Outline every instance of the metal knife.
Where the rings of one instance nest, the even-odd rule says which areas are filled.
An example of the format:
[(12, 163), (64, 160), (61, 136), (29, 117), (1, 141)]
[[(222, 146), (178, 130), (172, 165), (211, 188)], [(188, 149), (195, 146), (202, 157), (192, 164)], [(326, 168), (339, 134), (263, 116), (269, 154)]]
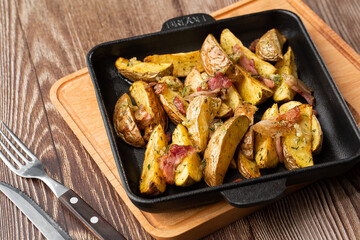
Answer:
[(4, 193), (28, 218), (39, 230), (47, 239), (52, 240), (71, 240), (71, 238), (51, 217), (38, 205), (29, 197), (24, 193), (18, 189), (15, 188), (7, 184), (0, 181), (0, 191)]

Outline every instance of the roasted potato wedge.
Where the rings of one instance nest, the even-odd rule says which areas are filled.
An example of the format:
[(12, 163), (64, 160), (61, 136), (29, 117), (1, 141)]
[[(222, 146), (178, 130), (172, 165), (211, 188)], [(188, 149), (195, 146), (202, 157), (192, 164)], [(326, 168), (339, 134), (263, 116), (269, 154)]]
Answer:
[[(317, 154), (321, 151), (323, 138), (323, 134), (320, 123), (319, 122), (317, 118), (313, 113), (312, 115), (311, 124), (312, 144), (312, 150), (313, 154)], [(280, 113), (281, 114), (282, 114), (291, 109), (294, 107), (302, 105), (302, 103), (297, 101), (291, 101), (281, 105), (279, 109)]]
[(209, 34), (203, 43), (202, 47), (200, 51), (200, 55), (202, 64), (205, 71), (208, 75), (213, 75), (217, 72), (219, 71), (223, 73), (224, 75), (227, 71), (231, 70), (230, 71), (234, 68), (234, 64), (233, 63), (225, 52), (221, 47), (217, 40), (216, 39), (212, 34)]
[(135, 58), (129, 60), (121, 57), (116, 60), (115, 65), (121, 74), (128, 79), (132, 81), (140, 81), (138, 80), (149, 82), (156, 81), (162, 77), (162, 76), (171, 75), (173, 70), (173, 65), (170, 63), (163, 63), (159, 64), (155, 63), (146, 63), (139, 61)]
[(135, 147), (145, 147), (146, 144), (136, 123), (133, 110), (135, 106), (133, 106), (130, 98), (126, 92), (118, 100), (115, 106), (113, 117), (114, 128), (117, 135), (121, 138), (127, 143)]
[(257, 107), (249, 103), (245, 102), (240, 102), (236, 108), (234, 112), (235, 117), (236, 116), (239, 115), (243, 115), (247, 117), (250, 121), (250, 125), (253, 125), (254, 121), (254, 116), (255, 112), (259, 109)]
[(282, 51), (283, 46), (286, 41), (287, 40), (285, 36), (280, 33), (277, 29), (272, 29), (268, 31), (259, 39), (259, 40), (256, 46), (256, 50), (255, 52), (258, 57), (264, 60), (269, 61), (278, 61), (283, 58)]
[(165, 64), (165, 63), (174, 65), (173, 66), (173, 68), (172, 75), (176, 77), (184, 77), (188, 75), (191, 70), (195, 67), (201, 71), (203, 71), (203, 69), (200, 58), (200, 52), (198, 51), (194, 51), (190, 52), (182, 53), (169, 54), (159, 55), (155, 55), (147, 56), (144, 60), (144, 62), (148, 62), (160, 64)]
[(154, 129), (151, 135), (148, 143), (146, 148), (140, 182), (140, 193), (148, 195), (157, 195), (164, 192), (166, 188), (166, 183), (161, 170), (160, 171), (159, 165), (157, 160), (162, 154), (168, 145), (165, 133), (161, 125), (159, 123)]
[(204, 81), (203, 77), (202, 77), (200, 72), (195, 66), (187, 76), (185, 79), (184, 86), (184, 88), (188, 88), (185, 90), (184, 91), (189, 94), (183, 94), (186, 95), (193, 93), (198, 91), (197, 90), (197, 89)]
[(235, 82), (234, 84), (243, 100), (250, 103), (254, 105), (257, 105), (262, 103), (272, 96), (273, 92), (272, 90), (256, 79), (251, 76), (251, 74), (241, 67), (237, 65), (236, 64), (236, 68), (243, 74), (244, 78), (238, 82)]
[(202, 96), (198, 96), (191, 101), (187, 110), (186, 116), (187, 120), (186, 119), (185, 125), (188, 129), (189, 135), (193, 143), (195, 148), (202, 152), (204, 151), (207, 145), (209, 132), (209, 125), (216, 115), (221, 104), (221, 99), (217, 98)]
[(161, 83), (165, 83), (169, 89), (180, 94), (182, 94), (184, 86), (181, 80), (180, 81), (177, 77), (171, 76), (164, 76), (157, 82)]
[(238, 169), (242, 176), (246, 178), (246, 179), (259, 177), (261, 176), (259, 168), (256, 163), (255, 161), (250, 160), (240, 151), (238, 151), (237, 160), (237, 165)]
[[(172, 122), (177, 125), (177, 124), (181, 124), (182, 122), (186, 120), (186, 111), (187, 110), (188, 106), (188, 102), (184, 100), (182, 96), (179, 93), (172, 90), (168, 87), (167, 87), (158, 95), (164, 109), (167, 114)], [(183, 107), (182, 111), (185, 111), (185, 112), (181, 113), (181, 112), (176, 105), (176, 101), (181, 102)]]
[(288, 50), (281, 60), (277, 62), (275, 66), (277, 69), (276, 74), (280, 75), (279, 76), (279, 80), (280, 80), (278, 87), (274, 90), (273, 100), (277, 102), (285, 102), (293, 100), (296, 94), (296, 92), (289, 87), (282, 78), (281, 75), (284, 73), (292, 75), (298, 79), (297, 68), (295, 61), (295, 56), (290, 46)]
[(135, 101), (138, 106), (143, 105), (147, 113), (151, 115), (151, 120), (148, 126), (145, 127), (144, 132), (144, 138), (147, 142), (151, 134), (155, 127), (159, 124), (163, 127), (164, 131), (167, 129), (168, 119), (159, 100), (151, 87), (149, 87), (147, 83), (143, 81), (135, 81), (131, 86), (129, 90), (131, 95)]
[(311, 130), (312, 136), (312, 150), (313, 154), (317, 154), (320, 153), (321, 149), (322, 149), (323, 135), (322, 129), (320, 123), (315, 115), (312, 115), (312, 122), (311, 126), (312, 132)]
[(243, 100), (238, 92), (234, 86), (233, 84), (231, 87), (227, 89), (228, 98), (223, 101), (224, 103), (233, 109), (234, 112), (236, 108), (237, 108), (239, 104), (243, 102)]
[(312, 126), (311, 128), (312, 120), (312, 106), (307, 104), (303, 104), (299, 106), (301, 118), (295, 127), (295, 132), (290, 134), (283, 137), (283, 149), (285, 160), (284, 158), (285, 167), (289, 170), (311, 166), (313, 165), (312, 148)]
[[(256, 132), (255, 135), (255, 160), (259, 168), (272, 168), (277, 166), (279, 162), (279, 158), (277, 154), (275, 143), (274, 139), (268, 136), (266, 136)], [(275, 104), (273, 104), (271, 108), (267, 109), (264, 113), (261, 120), (268, 119), (274, 117), (276, 117), (279, 113), (278, 106), (275, 102)]]
[(253, 160), (254, 158), (254, 150), (255, 134), (251, 127), (249, 128), (242, 139), (239, 146), (239, 151), (241, 151), (245, 156), (247, 158), (250, 160)]
[[(183, 187), (192, 185), (192, 184), (201, 180), (203, 174), (202, 173), (201, 161), (200, 156), (196, 153), (189, 153), (176, 168), (175, 171), (175, 185), (179, 186), (183, 186)], [(179, 124), (175, 129), (172, 136), (172, 144), (183, 145), (192, 145), (192, 143), (187, 130), (183, 125)]]
[(218, 111), (216, 114), (216, 117), (219, 118), (226, 118), (231, 116), (232, 114), (233, 116), (233, 109), (226, 104), (227, 103), (222, 102)]
[(249, 126), (249, 121), (247, 117), (243, 116), (236, 116), (229, 119), (222, 125), (217, 129), (211, 138), (207, 147), (204, 154), (204, 160), (206, 161), (206, 165), (204, 171), (204, 179), (206, 183), (210, 186), (214, 186), (222, 184), (226, 173), (230, 163), (234, 156), (235, 151), (237, 146), (247, 130)]
[(205, 71), (209, 76), (214, 75), (217, 71), (227, 75), (231, 80), (231, 81), (236, 82), (240, 80), (243, 76), (241, 74), (238, 70), (234, 68), (234, 65), (232, 61), (226, 53), (212, 34), (209, 34), (203, 43), (201, 50), (200, 49), (201, 62)]
[(270, 76), (270, 75), (275, 73), (276, 69), (273, 65), (259, 58), (256, 54), (252, 52), (242, 44), (242, 42), (228, 29), (224, 29), (221, 34), (220, 38), (220, 42), (221, 46), (230, 57), (234, 55), (233, 48), (237, 43), (241, 50), (248, 59), (253, 59), (255, 64), (255, 67), (258, 73), (263, 76), (266, 77)]

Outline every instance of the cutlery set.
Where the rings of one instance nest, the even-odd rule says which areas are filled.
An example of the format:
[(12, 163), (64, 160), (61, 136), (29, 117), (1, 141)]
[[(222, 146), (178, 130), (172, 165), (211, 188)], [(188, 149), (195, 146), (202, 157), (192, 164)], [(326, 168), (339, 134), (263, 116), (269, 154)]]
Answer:
[[(55, 195), (72, 214), (77, 218), (99, 239), (125, 239), (117, 230), (110, 225), (107, 221), (72, 190), (66, 187), (53, 179), (46, 174), (40, 161), (20, 140), (9, 128), (3, 121), (2, 124), (6, 130), (6, 135), (0, 128), (0, 134), (4, 140), (0, 139), (0, 147), (6, 152), (7, 156), (0, 150), (0, 158), (7, 166), (11, 171), (20, 176), (26, 178), (34, 178), (39, 179), (45, 183), (52, 191)], [(47, 239), (71, 239), (67, 233), (50, 217), (31, 199), (25, 194), (19, 190), (7, 184), (0, 182), (0, 189), (33, 223)], [(21, 151), (25, 152), (28, 158), (24, 155)], [(8, 159), (9, 156), (15, 165)], [(15, 147), (14, 141), (17, 145)], [(22, 163), (19, 159), (23, 161)]]

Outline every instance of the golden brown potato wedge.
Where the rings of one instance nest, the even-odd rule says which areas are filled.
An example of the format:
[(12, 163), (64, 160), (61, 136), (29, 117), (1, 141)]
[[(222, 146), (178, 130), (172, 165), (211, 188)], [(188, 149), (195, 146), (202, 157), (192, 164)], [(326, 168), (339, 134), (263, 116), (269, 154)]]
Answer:
[(161, 125), (157, 125), (151, 135), (148, 143), (146, 148), (140, 182), (140, 193), (148, 195), (157, 195), (164, 192), (166, 188), (166, 183), (161, 170), (160, 171), (159, 165), (157, 160), (162, 154), (168, 145), (165, 133)]
[[(255, 160), (259, 168), (272, 168), (277, 166), (279, 162), (279, 158), (276, 151), (275, 141), (272, 137), (266, 136), (256, 132), (255, 135)], [(261, 120), (268, 119), (274, 117), (276, 117), (279, 113), (278, 107), (276, 103), (271, 107), (272, 108), (267, 109), (263, 115)]]
[[(317, 154), (321, 151), (323, 138), (323, 134), (320, 123), (319, 122), (317, 118), (313, 113), (312, 115), (312, 120), (311, 118), (312, 124), (311, 124), (312, 144), (312, 150), (313, 154)], [(279, 109), (280, 110), (280, 114), (282, 114), (291, 109), (294, 107), (302, 105), (302, 103), (297, 101), (291, 101), (281, 105)]]
[(127, 143), (135, 147), (145, 147), (146, 144), (136, 123), (133, 110), (134, 106), (133, 106), (130, 98), (126, 92), (118, 100), (115, 106), (113, 117), (114, 128), (117, 135), (121, 138)]
[(275, 66), (277, 68), (277, 72), (276, 72), (279, 76), (280, 81), (278, 86), (274, 91), (273, 99), (277, 102), (285, 102), (293, 100), (295, 95), (296, 95), (296, 92), (289, 87), (282, 78), (281, 75), (284, 73), (292, 75), (298, 79), (297, 68), (295, 61), (295, 57), (291, 47), (289, 47), (287, 52), (286, 53), (283, 57), (283, 59), (277, 62)]
[(247, 117), (243, 116), (236, 116), (229, 119), (222, 125), (217, 129), (211, 138), (207, 147), (204, 154), (204, 160), (206, 161), (206, 165), (204, 171), (204, 179), (206, 183), (210, 186), (214, 186), (222, 184), (226, 173), (230, 163), (234, 156), (235, 151), (237, 146), (247, 130), (249, 126), (249, 121)]
[(235, 69), (232, 61), (226, 53), (212, 34), (209, 34), (203, 43), (201, 50), (200, 49), (201, 62), (205, 71), (209, 76), (214, 75), (217, 71), (227, 75), (233, 82), (239, 81), (243, 76)]
[(280, 33), (277, 29), (272, 29), (268, 31), (259, 39), (259, 40), (256, 46), (256, 50), (255, 52), (258, 57), (264, 60), (269, 61), (278, 61), (283, 58), (282, 51), (283, 46), (286, 41), (287, 40), (285, 36)]
[[(168, 87), (167, 87), (158, 95), (164, 109), (167, 114), (172, 122), (177, 125), (177, 124), (181, 124), (182, 122), (186, 120), (186, 109), (187, 110), (189, 103), (183, 99), (183, 97), (179, 93), (172, 90)], [(183, 106), (184, 109), (181, 110), (181, 111), (176, 107), (175, 103), (176, 101), (181, 102)], [(184, 110), (185, 111), (185, 112), (182, 113), (180, 112)]]
[(242, 176), (246, 178), (246, 179), (259, 177), (261, 176), (259, 168), (256, 163), (257, 162), (247, 159), (246, 156), (240, 151), (238, 151), (237, 160), (237, 165), (238, 169)]
[(144, 60), (144, 62), (150, 62), (160, 64), (166, 63), (169, 64), (173, 64), (173, 70), (172, 75), (176, 77), (184, 77), (188, 75), (191, 70), (195, 67), (201, 71), (203, 71), (203, 68), (201, 64), (200, 56), (200, 52), (198, 51), (193, 51), (191, 52), (181, 53), (169, 54), (159, 55), (155, 55), (147, 56)]
[(284, 158), (285, 167), (289, 170), (311, 166), (313, 165), (312, 148), (312, 126), (312, 106), (307, 104), (303, 104), (299, 106), (301, 118), (295, 126), (295, 132), (291, 134), (287, 135), (283, 137), (283, 149), (285, 160)]
[(115, 65), (121, 74), (128, 79), (132, 81), (140, 81), (138, 80), (149, 82), (155, 81), (159, 80), (162, 76), (171, 75), (173, 69), (173, 65), (168, 63), (163, 63), (159, 64), (155, 63), (146, 63), (139, 61), (135, 58), (129, 60), (121, 57), (116, 60)]
[(243, 100), (250, 103), (254, 105), (257, 105), (262, 103), (272, 96), (273, 92), (272, 90), (256, 79), (251, 76), (251, 74), (241, 67), (237, 65), (236, 66), (236, 67), (239, 71), (243, 73), (244, 77), (243, 79), (238, 82), (235, 82), (234, 84)]
[(312, 129), (312, 150), (313, 154), (317, 154), (320, 153), (321, 149), (322, 149), (323, 135), (322, 129), (320, 123), (315, 115), (312, 115), (312, 125), (311, 123)]
[[(189, 153), (175, 169), (175, 185), (180, 186), (189, 186), (196, 182), (199, 182), (201, 179), (203, 174), (202, 173), (201, 160), (199, 155), (195, 152), (196, 153)], [(187, 130), (183, 125), (179, 124), (175, 129), (172, 136), (172, 144), (183, 145), (192, 145), (192, 143)]]
[(249, 103), (245, 102), (240, 102), (236, 108), (234, 112), (235, 117), (236, 116), (239, 115), (243, 115), (247, 117), (250, 121), (250, 125), (253, 125), (254, 121), (254, 116), (255, 112), (259, 109), (257, 107)]
[(209, 34), (205, 40), (200, 51), (201, 60), (203, 67), (205, 71), (208, 75), (213, 75), (217, 72), (219, 71), (223, 73), (224, 74), (230, 69), (234, 68), (234, 65), (230, 59), (221, 47), (217, 40), (215, 38), (212, 34)]
[(201, 85), (204, 80), (201, 75), (200, 71), (196, 68), (193, 68), (186, 78), (185, 77), (184, 87), (188, 89), (185, 91), (189, 94), (185, 94), (187, 95), (192, 93), (197, 92), (197, 88)]
[(184, 86), (181, 80), (180, 81), (177, 77), (171, 76), (164, 76), (157, 82), (161, 83), (165, 83), (169, 89), (180, 94), (182, 94)]
[(233, 109), (226, 104), (227, 103), (222, 102), (218, 111), (216, 115), (217, 118), (226, 118), (231, 116), (232, 114), (233, 116)]
[(209, 124), (215, 117), (221, 104), (221, 100), (218, 98), (209, 97), (205, 96), (198, 96), (191, 101), (188, 108), (186, 116), (187, 120), (186, 119), (185, 125), (188, 129), (189, 135), (193, 143), (195, 148), (202, 152), (205, 150), (208, 141), (209, 129)]
[(255, 64), (255, 67), (258, 73), (263, 76), (266, 77), (270, 76), (270, 75), (275, 73), (276, 69), (273, 65), (259, 58), (256, 54), (252, 52), (242, 44), (242, 42), (228, 29), (224, 29), (222, 33), (221, 32), (220, 42), (221, 46), (230, 57), (234, 55), (233, 48), (236, 44), (240, 47), (241, 50), (248, 59), (253, 59)]
[(239, 151), (240, 151), (244, 154), (247, 159), (252, 160), (254, 159), (254, 150), (255, 134), (251, 127), (250, 127), (244, 136), (240, 143), (239, 147)]
[(224, 103), (233, 109), (234, 112), (235, 110), (238, 106), (240, 104), (244, 101), (243, 100), (238, 92), (234, 86), (233, 84), (231, 87), (227, 89), (228, 98), (223, 101)]
[(145, 127), (144, 132), (144, 138), (147, 142), (151, 134), (155, 127), (159, 124), (163, 127), (164, 131), (167, 129), (168, 119), (159, 100), (151, 87), (149, 87), (147, 83), (143, 81), (135, 81), (131, 86), (129, 90), (131, 95), (135, 101), (138, 106), (143, 105), (147, 113), (150, 114), (151, 118), (149, 125)]

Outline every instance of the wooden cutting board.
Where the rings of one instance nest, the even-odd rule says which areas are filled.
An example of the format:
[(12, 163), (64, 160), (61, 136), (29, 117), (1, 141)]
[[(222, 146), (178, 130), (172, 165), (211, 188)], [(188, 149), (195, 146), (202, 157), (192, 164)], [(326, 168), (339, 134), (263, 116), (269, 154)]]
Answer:
[[(51, 101), (87, 150), (109, 181), (146, 231), (158, 239), (196, 239), (215, 231), (220, 228), (257, 210), (263, 206), (241, 209), (232, 207), (224, 201), (213, 204), (184, 211), (165, 213), (148, 213), (140, 210), (132, 204), (121, 184), (117, 169), (112, 154), (98, 106), (93, 86), (87, 68), (84, 68), (57, 81), (52, 87), (50, 93)], [(360, 109), (360, 95), (358, 91), (360, 87), (360, 81), (355, 81), (360, 78), (360, 56), (334, 32), (309, 8), (301, 0), (245, 0), (210, 14), (216, 19), (226, 18), (256, 12), (277, 8), (290, 10), (299, 15), (302, 19), (343, 96), (346, 100), (355, 118), (359, 123), (359, 117), (357, 113)], [(288, 189), (288, 193), (302, 186)]]

